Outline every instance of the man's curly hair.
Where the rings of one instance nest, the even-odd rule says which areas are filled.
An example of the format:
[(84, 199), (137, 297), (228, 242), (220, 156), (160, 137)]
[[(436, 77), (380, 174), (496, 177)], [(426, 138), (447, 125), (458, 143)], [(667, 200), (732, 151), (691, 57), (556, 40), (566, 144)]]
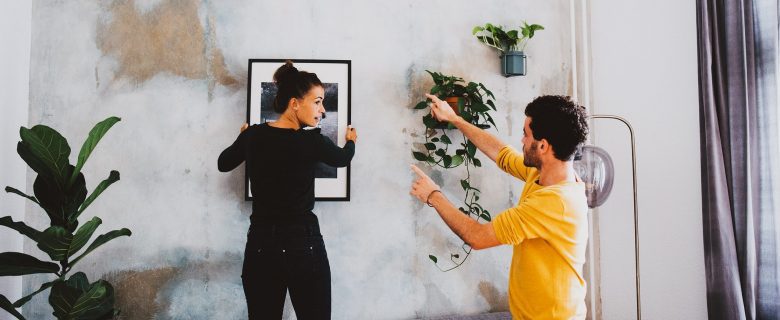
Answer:
[(525, 108), (525, 115), (531, 118), (530, 126), (535, 140), (546, 139), (553, 148), (554, 156), (561, 161), (568, 161), (572, 159), (578, 146), (586, 140), (588, 133), (587, 113), (584, 107), (571, 100), (569, 96), (545, 95), (536, 98)]

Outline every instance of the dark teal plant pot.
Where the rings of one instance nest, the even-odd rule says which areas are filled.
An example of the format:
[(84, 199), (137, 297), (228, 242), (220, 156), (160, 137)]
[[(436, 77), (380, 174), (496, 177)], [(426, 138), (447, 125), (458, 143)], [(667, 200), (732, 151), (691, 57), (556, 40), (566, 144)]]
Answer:
[(502, 73), (505, 77), (518, 76), (522, 76), (526, 75), (526, 55), (521, 51), (509, 51), (501, 56), (501, 63)]

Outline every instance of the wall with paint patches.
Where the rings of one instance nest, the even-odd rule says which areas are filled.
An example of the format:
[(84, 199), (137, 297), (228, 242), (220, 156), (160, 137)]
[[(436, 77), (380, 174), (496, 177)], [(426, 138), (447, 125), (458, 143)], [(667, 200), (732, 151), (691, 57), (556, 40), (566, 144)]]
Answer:
[[(483, 83), (497, 95), (497, 136), (519, 148), (524, 105), (542, 93), (570, 94), (572, 85), (570, 1), (495, 1), (487, 5), (469, 1), (351, 1), (309, 2), (161, 0), (157, 1), (40, 1), (33, 2), (30, 84), (30, 124), (44, 123), (61, 131), (76, 150), (93, 124), (113, 114), (123, 119), (107, 134), (85, 167), (88, 187), (93, 187), (113, 169), (120, 171), (123, 179), (109, 188), (82, 217), (100, 216), (104, 221), (99, 232), (128, 226), (134, 236), (117, 240), (99, 249), (78, 267), (93, 278), (103, 278), (114, 282), (123, 319), (239, 319), (245, 316), (240, 270), (251, 205), (243, 200), (243, 169), (226, 174), (216, 171), (218, 153), (233, 141), (245, 117), (248, 58), (352, 59), (352, 120), (359, 133), (356, 156), (352, 164), (352, 201), (348, 203), (318, 203), (314, 212), (319, 216), (333, 272), (333, 319), (400, 319), (506, 311), (507, 270), (512, 253), (508, 246), (474, 253), (460, 269), (442, 274), (428, 259), (428, 253), (446, 257), (462, 245), (432, 210), (409, 197), (411, 152), (423, 138), (422, 113), (411, 109), (431, 85), (426, 68)], [(546, 26), (529, 44), (529, 76), (505, 79), (499, 75), (498, 55), (471, 36), (471, 27), (487, 22), (517, 26), (523, 19)], [(483, 190), (482, 203), (494, 214), (514, 204), (522, 185), (489, 165), (477, 170), (474, 184)], [(458, 179), (464, 172), (426, 169), (453, 200), (462, 197)], [(44, 294), (34, 299), (24, 313), (31, 318), (46, 318), (52, 314)], [(28, 204), (25, 218), (33, 227), (45, 227), (44, 213)], [(44, 277), (25, 277), (24, 292), (35, 290)], [(34, 244), (25, 243), (25, 252), (38, 254)], [(288, 300), (284, 318), (294, 319)]]

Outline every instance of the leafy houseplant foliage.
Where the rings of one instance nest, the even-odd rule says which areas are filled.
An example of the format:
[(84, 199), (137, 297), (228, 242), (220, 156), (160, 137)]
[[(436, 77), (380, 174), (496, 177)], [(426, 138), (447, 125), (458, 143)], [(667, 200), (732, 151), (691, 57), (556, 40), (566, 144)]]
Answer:
[(60, 319), (110, 319), (119, 313), (114, 307), (114, 293), (111, 284), (103, 280), (90, 283), (84, 273), (79, 272), (67, 277), (72, 268), (87, 255), (104, 244), (120, 236), (130, 236), (131, 232), (126, 228), (111, 231), (98, 236), (83, 252), (79, 253), (87, 244), (102, 221), (99, 217), (95, 217), (80, 225), (78, 218), (91, 203), (108, 187), (119, 179), (119, 173), (113, 170), (89, 195), (81, 169), (100, 140), (112, 126), (121, 119), (110, 117), (99, 123), (91, 130), (79, 153), (76, 166), (69, 163), (70, 148), (66, 139), (53, 129), (43, 125), (37, 125), (29, 129), (24, 127), (20, 128), (21, 141), (17, 143), (17, 152), (37, 175), (33, 185), (34, 197), (7, 186), (4, 191), (22, 196), (37, 204), (46, 212), (51, 222), (49, 227), (42, 231), (29, 227), (23, 222), (14, 222), (10, 216), (0, 217), (0, 225), (13, 229), (32, 240), (54, 262), (44, 261), (23, 253), (13, 252), (0, 252), (0, 276), (17, 276), (42, 273), (52, 274), (57, 277), (41, 285), (39, 289), (13, 303), (0, 294), (0, 307), (20, 319), (24, 319), (16, 309), (24, 305), (35, 295), (50, 288), (49, 302), (54, 310), (54, 316)]
[[(425, 141), (425, 152), (412, 151), (415, 160), (427, 162), (431, 165), (447, 169), (455, 168), (462, 165), (466, 168), (466, 177), (460, 181), (461, 187), (465, 191), (464, 206), (458, 208), (461, 212), (477, 220), (491, 221), (491, 214), (478, 203), (480, 190), (472, 186), (470, 173), (472, 169), (481, 166), (481, 162), (476, 156), (476, 146), (462, 134), (462, 142), (456, 145), (445, 129), (453, 129), (452, 124), (443, 126), (429, 113), (421, 118), (426, 128)], [(485, 129), (495, 127), (495, 123), (489, 112), (496, 110), (493, 93), (480, 83), (471, 82), (467, 83), (461, 78), (425, 70), (433, 77), (434, 85), (430, 90), (430, 94), (435, 95), (443, 100), (449, 97), (459, 97), (457, 105), (453, 107), (464, 120), (478, 127)], [(461, 253), (451, 253), (450, 259), (455, 266), (443, 270), (438, 264), (438, 258), (433, 255), (428, 255), (439, 269), (446, 272), (458, 267), (465, 262), (471, 251), (470, 247), (465, 243), (460, 247), (464, 254), (461, 258)], [(416, 104), (415, 109), (424, 109), (429, 108), (430, 98)]]
[(536, 24), (529, 25), (526, 21), (519, 30), (513, 30), (505, 31), (504, 27), (487, 23), (483, 26), (477, 26), (472, 29), (472, 34), (476, 36), (479, 41), (498, 50), (503, 54), (509, 51), (524, 51), (529, 40), (534, 36), (536, 31), (544, 30), (543, 26)]

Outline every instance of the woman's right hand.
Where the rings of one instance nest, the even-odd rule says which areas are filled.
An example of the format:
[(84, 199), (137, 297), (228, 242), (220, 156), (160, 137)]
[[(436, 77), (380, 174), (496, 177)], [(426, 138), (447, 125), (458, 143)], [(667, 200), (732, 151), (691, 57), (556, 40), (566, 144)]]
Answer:
[(347, 141), (349, 141), (356, 142), (357, 136), (356, 130), (350, 125), (349, 125), (346, 131), (346, 135), (345, 137)]
[(246, 130), (249, 127), (248, 123), (244, 123), (240, 129), (240, 133), (241, 133)]

